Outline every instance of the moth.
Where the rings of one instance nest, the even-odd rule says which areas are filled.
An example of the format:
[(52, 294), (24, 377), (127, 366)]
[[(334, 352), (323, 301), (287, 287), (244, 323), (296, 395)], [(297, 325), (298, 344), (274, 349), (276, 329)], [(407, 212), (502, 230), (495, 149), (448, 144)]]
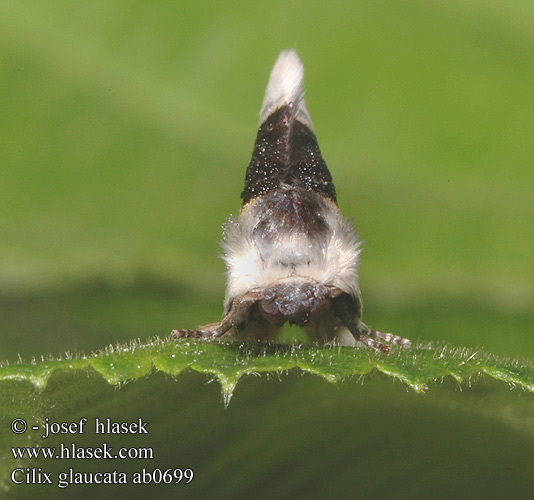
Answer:
[(339, 210), (332, 178), (319, 149), (312, 122), (304, 100), (303, 82), (304, 68), (296, 52), (288, 49), (280, 54), (271, 72), (260, 113), (259, 128), (251, 160), (247, 170), (240, 214), (236, 217), (230, 217), (223, 228), (224, 259), (227, 267), (227, 282), (223, 321), (192, 330), (173, 330), (174, 337), (226, 338), (274, 340), (285, 323), (304, 328), (310, 339), (315, 342), (348, 345), (362, 344), (385, 354), (392, 352), (389, 344), (410, 347), (410, 340), (374, 330), (362, 322), (362, 302), (358, 277), (358, 267), (361, 248), (352, 221), (344, 218)]

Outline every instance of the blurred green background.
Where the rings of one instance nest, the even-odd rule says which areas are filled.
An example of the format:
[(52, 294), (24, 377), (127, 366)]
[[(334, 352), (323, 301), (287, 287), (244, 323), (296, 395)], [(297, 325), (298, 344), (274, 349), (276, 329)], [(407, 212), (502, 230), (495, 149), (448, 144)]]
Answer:
[(258, 114), (270, 69), (281, 49), (296, 47), (306, 67), (307, 102), (324, 156), (332, 173), (343, 213), (353, 219), (365, 244), (360, 271), (367, 324), (419, 341), (445, 342), (453, 346), (480, 347), (499, 355), (523, 358), (534, 357), (534, 200), (534, 142), (531, 137), (534, 123), (534, 4), (527, 1), (483, 0), (432, 2), (415, 0), (223, 2), (205, 1), (0, 1), (0, 358), (12, 360), (93, 350), (118, 341), (166, 334), (174, 327), (190, 328), (216, 320), (221, 316), (225, 277), (217, 243), (225, 217), (239, 210), (242, 185), (255, 138)]
[(88, 3), (56, 1), (0, 2), (0, 135), (1, 161), (0, 202), (0, 350), (2, 359), (76, 350), (88, 351), (119, 340), (167, 333), (173, 327), (191, 327), (220, 318), (225, 266), (217, 256), (222, 222), (239, 209), (241, 188), (256, 132), (257, 118), (270, 69), (280, 50), (295, 46), (306, 66), (307, 101), (324, 155), (335, 180), (342, 212), (354, 219), (365, 245), (360, 271), (368, 324), (419, 340), (441, 340), (519, 357), (533, 356), (534, 250), (534, 185), (534, 128), (534, 37), (531, 30), (534, 7), (530, 2), (481, 1), (457, 2), (388, 1), (356, 2), (188, 2), (97, 1)]

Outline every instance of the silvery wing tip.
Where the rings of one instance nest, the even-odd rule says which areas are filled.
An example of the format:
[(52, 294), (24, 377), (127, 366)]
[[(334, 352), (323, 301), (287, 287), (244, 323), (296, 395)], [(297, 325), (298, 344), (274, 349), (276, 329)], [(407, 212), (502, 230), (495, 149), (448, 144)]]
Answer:
[(293, 117), (305, 125), (313, 131), (313, 125), (304, 101), (303, 79), (304, 77), (304, 66), (295, 50), (291, 49), (281, 52), (273, 67), (266, 90), (260, 114), (260, 126), (266, 121), (268, 117), (278, 109), (284, 106), (291, 105)]

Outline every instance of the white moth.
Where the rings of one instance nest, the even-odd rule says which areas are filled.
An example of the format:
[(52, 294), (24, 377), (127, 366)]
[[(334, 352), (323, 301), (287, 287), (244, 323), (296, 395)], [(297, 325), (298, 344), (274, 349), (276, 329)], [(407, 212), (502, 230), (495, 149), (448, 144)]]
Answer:
[(174, 337), (194, 336), (208, 339), (222, 336), (243, 339), (273, 340), (285, 322), (304, 328), (312, 341), (354, 346), (358, 342), (387, 354), (391, 347), (379, 341), (409, 347), (410, 341), (394, 335), (373, 330), (361, 321), (362, 303), (358, 280), (360, 245), (351, 221), (344, 219), (337, 205), (336, 194), (330, 173), (321, 155), (303, 96), (303, 66), (296, 52), (291, 50), (281, 53), (274, 66), (267, 87), (260, 115), (259, 129), (251, 161), (246, 174), (242, 208), (238, 217), (230, 217), (224, 228), (223, 247), (228, 276), (223, 321), (194, 330), (173, 330)]

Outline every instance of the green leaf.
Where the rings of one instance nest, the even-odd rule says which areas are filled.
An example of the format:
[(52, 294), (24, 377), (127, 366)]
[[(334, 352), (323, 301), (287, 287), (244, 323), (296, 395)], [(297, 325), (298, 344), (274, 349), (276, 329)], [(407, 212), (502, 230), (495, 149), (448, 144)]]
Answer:
[(229, 401), (237, 384), (241, 377), (254, 374), (283, 372), (296, 369), (320, 376), (332, 384), (352, 375), (364, 375), (370, 373), (373, 369), (400, 380), (417, 392), (422, 392), (434, 381), (450, 375), (460, 384), (476, 375), (485, 374), (495, 379), (534, 392), (534, 369), (531, 364), (520, 364), (516, 361), (500, 360), (496, 357), (485, 353), (463, 349), (420, 345), (409, 349), (400, 349), (390, 356), (385, 356), (364, 348), (322, 346), (283, 345), (279, 344), (210, 342), (194, 340), (169, 341), (156, 338), (149, 343), (132, 342), (127, 345), (111, 346), (91, 356), (29, 364), (19, 363), (0, 367), (0, 382), (9, 380), (28, 381), (38, 388), (43, 389), (53, 373), (91, 368), (97, 372), (110, 384), (118, 384), (134, 380), (147, 375), (154, 369), (175, 377), (187, 368), (215, 376), (221, 385), (225, 400)]
[[(208, 412), (224, 422), (231, 417), (233, 404), (228, 405), (234, 392), (239, 416), (243, 412), (238, 381), (251, 375), (267, 375), (267, 379), (284, 374), (289, 387), (301, 387), (302, 395), (314, 394), (301, 376), (291, 385), (287, 376), (298, 372), (312, 374), (340, 387), (347, 398), (355, 389), (350, 380), (354, 376), (368, 376), (373, 372), (380, 372), (389, 378), (399, 380), (415, 394), (425, 391), (439, 395), (437, 400), (489, 418), (495, 419), (534, 437), (534, 428), (528, 419), (534, 397), (522, 400), (493, 386), (497, 380), (532, 393), (534, 389), (534, 369), (531, 364), (501, 359), (483, 352), (442, 346), (418, 345), (409, 349), (398, 349), (389, 357), (364, 348), (281, 344), (209, 342), (187, 339), (176, 341), (155, 338), (151, 341), (112, 346), (92, 355), (30, 363), (6, 364), (0, 368), (0, 437), (6, 445), (1, 451), (0, 484), (13, 492), (31, 493), (31, 488), (11, 490), (10, 474), (15, 467), (39, 466), (58, 474), (70, 464), (79, 471), (80, 461), (57, 461), (53, 464), (45, 460), (13, 460), (8, 446), (59, 446), (59, 442), (75, 440), (76, 446), (95, 445), (95, 435), (52, 436), (45, 439), (41, 437), (45, 420), (75, 422), (84, 417), (89, 419), (111, 417), (120, 422), (139, 413), (135, 408), (142, 408), (145, 416), (149, 410), (146, 404), (152, 397), (158, 409), (163, 400), (170, 405), (179, 404), (174, 413), (187, 408), (213, 408)], [(197, 399), (202, 392), (185, 372), (207, 374), (220, 381), (224, 405), (211, 393), (211, 402), (198, 403)], [(23, 435), (12, 434), (10, 424), (15, 417), (39, 423), (40, 432)], [(117, 447), (136, 443), (135, 436), (106, 436), (107, 445)], [(457, 384), (467, 382), (472, 396), (465, 401), (458, 401)], [(381, 394), (393, 402), (400, 395), (397, 389), (387, 388), (382, 381)], [(320, 400), (308, 399), (304, 406), (322, 405), (328, 398), (325, 387)], [(150, 437), (151, 446), (164, 447), (165, 437)], [(138, 470), (133, 462), (120, 466), (130, 474)], [(207, 431), (219, 436), (221, 431), (213, 421)], [(148, 414), (151, 422), (161, 422), (164, 416)], [(248, 392), (247, 385), (244, 381), (245, 401), (255, 400)], [(376, 380), (372, 377), (362, 383), (376, 388)], [(331, 404), (338, 407), (343, 399), (337, 395)], [(443, 388), (431, 387), (438, 380), (442, 380)], [(270, 394), (263, 382), (260, 394)], [(92, 465), (101, 471), (107, 469), (97, 462)], [(365, 405), (376, 405), (376, 398), (367, 401)], [(171, 376), (167, 382), (162, 381), (161, 374)], [(359, 398), (367, 396), (360, 386)], [(112, 386), (119, 387), (120, 391), (108, 391)], [(276, 433), (276, 425), (267, 434)], [(199, 436), (191, 438), (198, 444)]]

